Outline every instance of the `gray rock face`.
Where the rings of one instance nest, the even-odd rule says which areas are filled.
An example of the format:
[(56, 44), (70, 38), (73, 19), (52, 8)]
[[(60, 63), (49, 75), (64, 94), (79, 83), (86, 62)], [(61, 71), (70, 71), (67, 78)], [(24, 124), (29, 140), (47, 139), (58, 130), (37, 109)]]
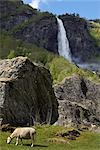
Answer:
[(16, 38), (30, 43), (35, 44), (40, 47), (42, 47), (48, 50), (53, 52), (58, 53), (57, 48), (58, 50), (57, 41), (57, 36), (58, 32), (56, 19), (54, 15), (47, 12), (42, 13), (42, 12), (37, 11), (37, 10), (32, 8), (28, 5), (22, 4), (24, 3), (20, 0), (16, 1), (4, 0), (6, 1), (2, 0), (0, 2), (0, 28), (7, 31), (11, 34)]
[(57, 120), (58, 116), (58, 104), (56, 100), (52, 86), (52, 82), (51, 77), (49, 71), (42, 67), (35, 65), (26, 58), (22, 57), (18, 57), (10, 60), (9, 59), (0, 61), (0, 124), (5, 124), (10, 123), (8, 124), (16, 126), (20, 125), (24, 126), (25, 125), (32, 125), (36, 122), (41, 123), (53, 123)]
[(66, 14), (59, 17), (63, 20), (66, 31), (66, 32), (69, 42), (70, 47), (74, 61), (78, 62), (83, 61), (84, 63), (84, 61), (88, 62), (88, 58), (89, 59), (94, 56), (96, 56), (96, 54), (100, 54), (100, 47), (97, 47), (89, 33), (89, 30), (88, 23), (85, 19), (81, 18), (78, 16)]
[(61, 84), (54, 87), (56, 96), (58, 100), (59, 106), (58, 113), (59, 111), (59, 117), (57, 122), (56, 123), (60, 125), (70, 125), (81, 124), (88, 125), (92, 123), (100, 124), (100, 84), (96, 84), (86, 79), (81, 77), (82, 76), (74, 76), (74, 77), (67, 79), (64, 80)]
[(46, 49), (52, 52), (58, 53), (58, 48), (57, 44), (58, 46), (57, 37), (58, 31), (56, 22), (56, 18), (52, 15), (51, 16), (48, 12), (48, 15), (44, 14), (44, 16), (40, 19), (39, 20), (37, 15), (36, 18), (37, 16), (37, 20), (34, 21), (34, 17), (33, 16), (33, 21), (27, 26), (22, 29), (19, 30), (15, 33), (12, 34), (17, 38), (21, 39), (30, 43), (36, 44), (38, 46)]

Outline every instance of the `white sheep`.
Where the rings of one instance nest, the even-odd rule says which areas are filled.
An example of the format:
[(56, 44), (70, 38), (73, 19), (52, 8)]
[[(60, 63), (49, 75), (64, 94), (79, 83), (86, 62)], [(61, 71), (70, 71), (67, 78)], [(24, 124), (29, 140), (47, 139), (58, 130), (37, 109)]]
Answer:
[(28, 127), (23, 127), (21, 128), (16, 128), (12, 134), (7, 138), (7, 144), (8, 144), (13, 140), (11, 139), (16, 138), (16, 144), (14, 145), (18, 145), (19, 141), (19, 139), (20, 139), (22, 143), (22, 139), (31, 139), (32, 142), (31, 147), (33, 147), (33, 143), (35, 134), (36, 134), (36, 130), (34, 128)]

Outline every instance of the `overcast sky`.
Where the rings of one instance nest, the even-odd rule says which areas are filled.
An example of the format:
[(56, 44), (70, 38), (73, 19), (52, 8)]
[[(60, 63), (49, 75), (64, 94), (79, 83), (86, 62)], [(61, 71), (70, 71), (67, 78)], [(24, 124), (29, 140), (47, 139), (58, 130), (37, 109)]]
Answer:
[(26, 3), (29, 4), (33, 7), (41, 10), (42, 11), (47, 11), (60, 15), (58, 14), (71, 13), (77, 13), (81, 15), (79, 16), (89, 19), (93, 19), (100, 18), (100, 0), (22, 0)]

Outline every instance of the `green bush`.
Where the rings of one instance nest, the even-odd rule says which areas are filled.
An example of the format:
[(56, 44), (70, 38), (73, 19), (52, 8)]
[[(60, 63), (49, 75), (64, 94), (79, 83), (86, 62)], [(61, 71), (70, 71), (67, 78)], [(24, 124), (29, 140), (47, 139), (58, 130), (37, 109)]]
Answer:
[(12, 59), (12, 58), (16, 57), (16, 52), (13, 50), (12, 49), (7, 57), (8, 59)]

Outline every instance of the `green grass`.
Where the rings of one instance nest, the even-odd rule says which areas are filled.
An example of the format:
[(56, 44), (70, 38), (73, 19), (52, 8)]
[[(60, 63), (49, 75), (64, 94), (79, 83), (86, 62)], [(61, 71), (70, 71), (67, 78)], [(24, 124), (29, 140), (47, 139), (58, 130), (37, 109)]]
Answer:
[(12, 141), (11, 144), (6, 144), (6, 138), (11, 134), (7, 132), (0, 132), (0, 146), (1, 150), (32, 150), (30, 149), (39, 150), (100, 150), (100, 134), (94, 133), (88, 132), (90, 131), (82, 132), (80, 137), (79, 137), (75, 140), (70, 140), (66, 139), (67, 143), (66, 144), (62, 143), (54, 142), (56, 143), (49, 142), (49, 140), (47, 139), (53, 138), (55, 137), (55, 133), (57, 133), (59, 131), (68, 130), (63, 127), (45, 126), (38, 126), (36, 130), (37, 130), (37, 133), (36, 138), (34, 143), (34, 147), (32, 149), (30, 146), (31, 141), (29, 140), (23, 140), (24, 145), (21, 145), (15, 146), (15, 140)]
[(91, 36), (93, 39), (96, 45), (100, 47), (100, 23), (92, 22), (91, 21), (91, 26), (92, 26), (89, 31)]
[(75, 64), (70, 63), (65, 59), (62, 57), (56, 56), (49, 64), (49, 68), (51, 75), (52, 75), (54, 84), (58, 84), (60, 82), (66, 77), (68, 78), (72, 76), (72, 75), (76, 75), (77, 74), (89, 79), (89, 80), (100, 83), (100, 79), (97, 75), (92, 72), (87, 70), (88, 69), (81, 69), (74, 65)]

